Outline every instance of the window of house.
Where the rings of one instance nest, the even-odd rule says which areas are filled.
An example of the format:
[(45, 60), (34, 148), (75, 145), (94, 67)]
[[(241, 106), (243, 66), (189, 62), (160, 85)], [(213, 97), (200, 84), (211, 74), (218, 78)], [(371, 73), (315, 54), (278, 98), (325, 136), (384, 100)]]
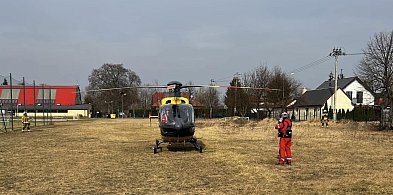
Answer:
[(359, 91), (358, 91), (356, 96), (357, 100), (357, 103), (363, 103), (363, 92)]
[(346, 94), (349, 98), (350, 99), (352, 100), (352, 91), (346, 91)]

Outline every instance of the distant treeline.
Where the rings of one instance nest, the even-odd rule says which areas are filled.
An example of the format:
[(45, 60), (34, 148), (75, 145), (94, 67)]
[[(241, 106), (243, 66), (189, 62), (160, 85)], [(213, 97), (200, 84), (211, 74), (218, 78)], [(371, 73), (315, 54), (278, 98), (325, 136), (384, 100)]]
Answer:
[[(340, 109), (337, 113), (337, 120), (348, 120), (361, 122), (364, 121), (380, 121), (383, 116), (383, 113), (380, 107), (372, 106), (356, 106), (352, 111)], [(156, 116), (158, 115), (158, 110), (153, 109), (149, 110), (143, 109), (137, 109), (133, 110), (129, 110), (127, 117), (144, 118), (148, 118), (149, 115)], [(216, 118), (231, 117), (231, 112), (227, 109), (222, 108), (218, 109), (212, 109), (212, 118)], [(210, 109), (200, 108), (202, 109), (195, 109), (195, 118), (209, 118), (210, 114)], [(268, 114), (265, 112), (253, 113), (249, 112), (244, 116), (254, 119), (263, 119), (268, 117)], [(333, 120), (333, 110), (329, 108), (328, 113), (328, 117)], [(102, 114), (96, 114), (91, 117), (107, 117), (107, 113)], [(319, 120), (319, 118), (315, 118), (315, 120)], [(290, 116), (292, 111), (289, 111)]]

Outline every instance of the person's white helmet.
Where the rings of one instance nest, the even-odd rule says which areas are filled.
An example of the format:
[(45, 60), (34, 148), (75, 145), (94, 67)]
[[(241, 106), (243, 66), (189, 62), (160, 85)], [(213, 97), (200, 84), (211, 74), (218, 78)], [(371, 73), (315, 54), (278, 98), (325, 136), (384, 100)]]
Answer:
[(284, 112), (280, 115), (284, 118), (288, 117), (288, 113), (286, 112)]

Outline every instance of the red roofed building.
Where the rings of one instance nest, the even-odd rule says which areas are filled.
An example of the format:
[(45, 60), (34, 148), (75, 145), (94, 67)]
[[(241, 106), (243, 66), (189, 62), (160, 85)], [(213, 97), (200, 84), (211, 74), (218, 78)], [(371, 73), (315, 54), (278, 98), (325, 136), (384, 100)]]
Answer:
[(17, 113), (27, 111), (28, 113), (37, 112), (49, 112), (53, 114), (57, 113), (62, 116), (67, 116), (67, 117), (76, 115), (81, 116), (88, 117), (90, 114), (90, 105), (83, 105), (82, 103), (79, 86), (68, 86), (46, 85), (40, 85), (36, 86), (26, 85), (27, 86), (19, 85), (0, 85), (0, 100), (1, 110), (13, 110)]

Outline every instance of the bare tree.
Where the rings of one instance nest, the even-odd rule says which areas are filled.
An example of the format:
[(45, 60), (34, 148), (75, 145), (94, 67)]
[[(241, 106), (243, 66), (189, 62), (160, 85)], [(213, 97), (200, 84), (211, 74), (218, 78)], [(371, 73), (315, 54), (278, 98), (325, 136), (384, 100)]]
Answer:
[[(243, 78), (243, 82), (245, 86), (248, 86), (256, 88), (267, 88), (271, 78), (271, 73), (269, 70), (267, 66), (260, 66), (249, 72), (244, 74)], [(269, 109), (269, 107), (265, 102), (267, 94), (267, 90), (249, 90), (248, 92), (250, 96), (250, 102), (252, 107), (256, 109), (257, 113), (257, 117), (259, 118), (261, 117), (259, 112), (260, 108), (263, 108), (267, 110)]]
[[(140, 108), (142, 108), (144, 110), (143, 117), (145, 117), (146, 111), (151, 109), (153, 103), (152, 98), (153, 94), (157, 92), (159, 90), (155, 88), (141, 88), (143, 89), (139, 89), (139, 97), (140, 103), (139, 101)], [(148, 86), (152, 86), (149, 84), (145, 85)], [(156, 87), (158, 85), (157, 83)]]
[(196, 100), (201, 103), (204, 107), (209, 109), (209, 117), (212, 118), (213, 116), (213, 109), (217, 108), (219, 105), (219, 93), (217, 89), (213, 88), (199, 88), (195, 93), (195, 100)]
[(287, 106), (298, 94), (298, 90), (297, 90), (300, 86), (301, 84), (289, 75), (282, 71), (281, 67), (276, 66), (273, 70), (271, 79), (268, 85), (268, 88), (272, 89), (276, 89), (278, 90), (274, 90), (268, 91), (267, 100), (268, 104), (272, 106), (271, 108), (277, 108), (281, 107), (281, 111), (285, 111), (287, 110)]
[[(189, 99), (190, 103), (192, 103), (194, 98), (196, 89), (193, 87), (189, 87), (182, 90), (184, 91), (189, 95)], [(188, 86), (194, 85), (192, 81), (188, 81), (185, 85), (189, 85)]]
[(389, 117), (390, 129), (393, 129), (393, 63), (393, 31), (389, 32), (381, 32), (374, 35), (369, 41), (367, 45), (367, 48), (363, 50), (365, 57), (361, 61), (357, 67), (357, 73), (360, 78), (367, 83), (373, 91), (381, 93), (385, 100), (388, 100), (390, 107)]
[[(89, 92), (86, 96), (85, 100), (90, 100), (86, 103), (92, 103), (94, 108), (106, 112), (119, 112), (123, 110), (123, 109), (127, 110), (134, 103), (138, 102), (137, 89), (132, 87), (138, 86), (142, 83), (139, 77), (135, 72), (130, 69), (123, 68), (123, 64), (103, 64), (99, 69), (94, 69), (88, 79), (89, 81), (89, 86), (87, 87), (87, 91), (92, 90), (99, 90), (94, 92)], [(114, 90), (101, 90), (103, 89), (112, 89)], [(122, 89), (113, 89), (114, 88), (124, 88)]]

